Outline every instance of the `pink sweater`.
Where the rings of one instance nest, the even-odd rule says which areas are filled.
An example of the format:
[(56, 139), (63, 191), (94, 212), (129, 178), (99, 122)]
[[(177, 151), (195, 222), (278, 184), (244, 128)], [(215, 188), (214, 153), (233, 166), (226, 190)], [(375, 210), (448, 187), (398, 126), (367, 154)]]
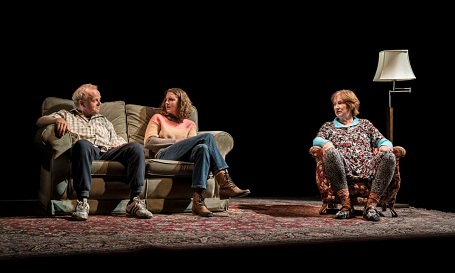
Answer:
[[(145, 134), (144, 139), (144, 143), (145, 147), (154, 151), (155, 152), (162, 148), (170, 145), (176, 142), (176, 139), (182, 139), (198, 135), (197, 134), (197, 127), (195, 123), (191, 120), (185, 119), (180, 123), (175, 122), (170, 120), (166, 117), (160, 114), (154, 114), (151, 118), (148, 124)], [(155, 139), (151, 141), (150, 137), (157, 137), (162, 140)]]

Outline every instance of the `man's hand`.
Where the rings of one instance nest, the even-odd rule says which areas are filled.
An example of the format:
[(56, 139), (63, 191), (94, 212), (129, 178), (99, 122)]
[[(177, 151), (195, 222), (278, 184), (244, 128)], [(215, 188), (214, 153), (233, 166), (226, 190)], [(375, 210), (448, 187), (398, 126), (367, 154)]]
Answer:
[(65, 119), (61, 118), (57, 118), (55, 122), (57, 137), (61, 137), (66, 133), (70, 131), (69, 125), (68, 124)]

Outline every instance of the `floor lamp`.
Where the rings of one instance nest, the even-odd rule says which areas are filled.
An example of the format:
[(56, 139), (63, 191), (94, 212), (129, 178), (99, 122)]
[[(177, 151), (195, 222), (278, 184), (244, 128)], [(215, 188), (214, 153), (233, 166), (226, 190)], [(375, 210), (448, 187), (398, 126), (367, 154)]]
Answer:
[(379, 52), (379, 57), (377, 69), (373, 81), (376, 82), (393, 82), (392, 90), (389, 90), (389, 106), (387, 116), (387, 138), (393, 143), (393, 108), (391, 102), (391, 97), (392, 93), (402, 92), (411, 93), (411, 88), (397, 88), (395, 85), (397, 81), (404, 81), (416, 79), (411, 67), (409, 59), (408, 50), (385, 50)]

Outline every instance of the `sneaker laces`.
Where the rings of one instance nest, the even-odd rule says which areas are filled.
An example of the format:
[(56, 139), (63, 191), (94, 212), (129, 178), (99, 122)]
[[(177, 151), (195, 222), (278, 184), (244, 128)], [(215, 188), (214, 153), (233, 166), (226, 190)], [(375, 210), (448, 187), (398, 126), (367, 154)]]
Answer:
[(88, 203), (86, 202), (77, 200), (76, 212), (86, 212), (88, 209)]
[(132, 202), (131, 204), (127, 205), (127, 213), (134, 216), (141, 218), (148, 218), (152, 216), (153, 214), (149, 211), (147, 210), (145, 200), (141, 200), (139, 197), (135, 197)]
[(76, 220), (87, 220), (90, 208), (88, 202), (86, 201), (88, 200), (84, 198), (83, 201), (77, 200), (76, 207), (75, 211), (72, 214), (72, 218)]
[(138, 198), (134, 201), (133, 200), (133, 204), (135, 202), (137, 207), (141, 210), (146, 209), (146, 207), (145, 200), (142, 200)]

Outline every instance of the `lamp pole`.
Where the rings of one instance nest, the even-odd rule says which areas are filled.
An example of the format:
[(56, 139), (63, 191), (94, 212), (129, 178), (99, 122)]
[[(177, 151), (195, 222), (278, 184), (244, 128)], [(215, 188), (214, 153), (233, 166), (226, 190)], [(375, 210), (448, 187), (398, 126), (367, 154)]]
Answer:
[(393, 80), (393, 89), (391, 90), (389, 90), (389, 107), (387, 115), (387, 137), (393, 144), (393, 108), (391, 104), (391, 94), (400, 92), (403, 93), (411, 93), (411, 88), (396, 88), (395, 85), (395, 80)]

